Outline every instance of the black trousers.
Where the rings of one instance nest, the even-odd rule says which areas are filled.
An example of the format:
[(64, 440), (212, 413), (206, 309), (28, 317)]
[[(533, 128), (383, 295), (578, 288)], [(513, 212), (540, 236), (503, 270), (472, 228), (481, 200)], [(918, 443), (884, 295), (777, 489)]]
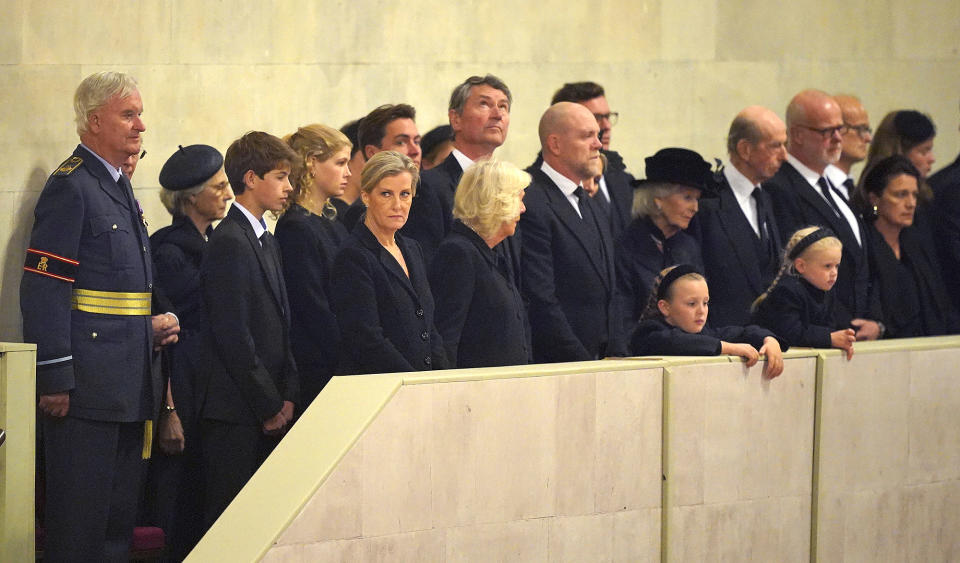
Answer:
[(46, 499), (45, 514), (45, 560), (50, 562), (73, 561), (128, 561), (143, 473), (142, 454), (144, 422), (117, 423), (76, 418), (69, 416), (59, 418), (45, 416), (41, 417), (45, 459)]
[(200, 421), (202, 468), (204, 479), (205, 528), (210, 527), (253, 475), (279, 442), (280, 438), (263, 435), (262, 426), (241, 425), (210, 419), (204, 419)]

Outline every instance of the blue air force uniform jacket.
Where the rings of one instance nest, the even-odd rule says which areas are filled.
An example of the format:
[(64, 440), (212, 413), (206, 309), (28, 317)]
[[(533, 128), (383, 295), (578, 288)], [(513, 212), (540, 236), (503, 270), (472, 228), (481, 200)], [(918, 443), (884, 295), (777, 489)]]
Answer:
[(40, 394), (71, 391), (69, 415), (81, 418), (118, 422), (134, 422), (152, 418), (160, 402), (160, 380), (151, 371), (152, 333), (150, 311), (153, 280), (148, 235), (130, 185), (124, 177), (115, 182), (103, 163), (87, 149), (81, 146), (51, 175), (39, 197), (20, 289), (24, 341), (38, 344), (37, 387)]

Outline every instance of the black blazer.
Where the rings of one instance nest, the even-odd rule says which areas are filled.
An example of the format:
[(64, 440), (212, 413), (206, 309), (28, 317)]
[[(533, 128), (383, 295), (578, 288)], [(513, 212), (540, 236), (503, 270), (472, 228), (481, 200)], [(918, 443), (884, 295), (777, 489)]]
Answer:
[(634, 220), (617, 240), (615, 245), (617, 281), (622, 302), (623, 325), (628, 332), (636, 324), (646, 307), (655, 280), (660, 271), (666, 267), (678, 264), (690, 264), (702, 272), (704, 268), (699, 244), (693, 236), (681, 230), (672, 237), (665, 239), (663, 234), (649, 218), (641, 217)]
[[(608, 224), (602, 220), (603, 212), (591, 198), (585, 199), (597, 220), (596, 230), (588, 230), (580, 217), (560, 190), (547, 175), (538, 169), (527, 169), (534, 179), (525, 194), (526, 212), (521, 215), (523, 292), (528, 301), (534, 358), (535, 362), (560, 362), (595, 359), (602, 356), (621, 355), (624, 351), (615, 273), (613, 244)], [(591, 233), (599, 233), (598, 241)]]
[(765, 337), (773, 337), (777, 339), (783, 351), (788, 349), (787, 343), (772, 332), (762, 327), (753, 325), (712, 328), (706, 325), (700, 333), (690, 333), (668, 324), (661, 316), (641, 321), (635, 328), (631, 340), (630, 350), (632, 355), (672, 355), (707, 356), (720, 354), (723, 341), (734, 343), (747, 343), (759, 350), (763, 346)]
[(235, 205), (213, 232), (201, 268), (203, 291), (210, 321), (211, 338), (221, 369), (210, 369), (201, 410), (201, 417), (239, 424), (258, 425), (279, 413), (285, 400), (299, 404), (299, 379), (290, 347), (288, 305), (285, 287), (278, 262), (267, 249), (262, 247), (245, 215)]
[(899, 261), (880, 233), (871, 225), (868, 229), (868, 246), (874, 286), (878, 292), (886, 324), (886, 337), (891, 338), (942, 335), (955, 333), (958, 327), (957, 316), (947, 293), (936, 259), (918, 237), (913, 227), (905, 228), (900, 235), (901, 257)]
[(434, 304), (421, 251), (417, 242), (397, 234), (395, 238), (405, 260), (410, 276), (406, 275), (398, 262), (379, 242), (364, 223), (359, 223), (347, 239), (334, 262), (331, 281), (331, 293), (344, 347), (338, 373), (347, 374), (385, 373), (442, 369), (447, 367), (442, 340), (434, 325)]
[(451, 366), (461, 368), (527, 364), (531, 354), (526, 312), (519, 290), (514, 283), (507, 264), (498, 264), (498, 254), (486, 244), (482, 238), (468, 226), (456, 221), (447, 237), (440, 246), (431, 271), (431, 285), (436, 302), (436, 326), (443, 340), (447, 359)]
[(455, 157), (451, 154), (437, 167), (423, 172), (411, 206), (407, 222), (401, 230), (401, 234), (417, 241), (421, 247), (426, 265), (430, 265), (440, 244), (450, 230), (452, 223), (453, 192), (450, 188), (451, 182), (454, 189), (462, 174)]
[(960, 156), (955, 161), (927, 179), (934, 193), (934, 204), (932, 204), (934, 231), (943, 278), (955, 308), (960, 310)]
[[(742, 325), (749, 323), (751, 304), (771, 283), (779, 267), (779, 256), (772, 256), (765, 259), (759, 252), (758, 237), (745, 216), (732, 190), (724, 177), (720, 187), (719, 197), (701, 200), (699, 211), (695, 216), (689, 230), (699, 242), (710, 292), (710, 322), (717, 326)], [(775, 219), (771, 219), (769, 229), (775, 240), (775, 247), (779, 250), (782, 246)], [(770, 196), (761, 190), (761, 196), (770, 208)]]
[(838, 280), (833, 290), (838, 308), (842, 309), (842, 315), (854, 318), (863, 318), (882, 321), (879, 301), (870, 288), (870, 271), (866, 247), (866, 236), (862, 221), (858, 218), (858, 225), (864, 245), (859, 246), (847, 220), (838, 216), (824, 199), (789, 162), (784, 162), (777, 174), (763, 185), (763, 189), (770, 194), (775, 217), (784, 246), (795, 231), (807, 226), (816, 225), (828, 227), (835, 232), (843, 245), (842, 258), (839, 268)]
[(341, 345), (339, 327), (329, 301), (330, 275), (335, 255), (348, 234), (342, 223), (312, 213), (294, 203), (280, 218), (276, 226), (276, 236), (281, 252), (284, 277), (288, 291), (291, 311), (291, 345), (300, 375), (301, 389), (305, 407), (319, 393), (333, 375), (339, 360)]
[(751, 322), (773, 331), (793, 346), (828, 348), (832, 347), (831, 332), (841, 329), (850, 328), (849, 317), (837, 319), (833, 291), (825, 292), (814, 287), (801, 278), (785, 275), (780, 280), (777, 285), (761, 303), (753, 314)]

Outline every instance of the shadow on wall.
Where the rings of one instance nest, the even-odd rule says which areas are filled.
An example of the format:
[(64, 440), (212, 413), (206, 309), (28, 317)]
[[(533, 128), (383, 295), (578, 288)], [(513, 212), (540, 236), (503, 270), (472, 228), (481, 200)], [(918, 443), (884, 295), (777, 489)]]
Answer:
[(23, 272), (23, 262), (33, 223), (33, 213), (37, 200), (50, 172), (47, 166), (37, 164), (30, 173), (26, 186), (17, 201), (17, 207), (12, 214), (13, 221), (10, 230), (10, 237), (5, 243), (5, 259), (0, 272), (0, 341), (15, 342), (22, 342), (22, 330), (20, 314), (19, 287)]

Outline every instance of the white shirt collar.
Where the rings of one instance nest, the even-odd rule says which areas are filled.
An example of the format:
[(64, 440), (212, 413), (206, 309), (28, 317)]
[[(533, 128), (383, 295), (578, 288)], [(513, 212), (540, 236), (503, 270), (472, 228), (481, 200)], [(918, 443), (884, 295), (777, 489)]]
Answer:
[(256, 238), (259, 239), (266, 230), (263, 224), (249, 211), (242, 205), (238, 201), (234, 200), (232, 204), (240, 210), (249, 221), (254, 231)]
[(582, 216), (580, 212), (578, 199), (574, 192), (580, 185), (574, 182), (554, 169), (544, 160), (541, 166), (541, 170), (551, 179), (564, 195), (574, 208), (578, 215)]
[(97, 158), (105, 166), (115, 182), (118, 181), (121, 174), (121, 170), (115, 167), (104, 159), (98, 154), (89, 147), (81, 143), (82, 148), (83, 147)]
[(723, 172), (725, 177), (742, 212), (754, 231), (759, 237), (760, 229), (757, 207), (757, 203), (752, 196), (753, 190), (757, 187), (741, 172), (731, 163), (724, 165)]
[(454, 147), (452, 153), (455, 158), (463, 171), (467, 171), (465, 170), (475, 162), (472, 160), (459, 150)]
[(844, 182), (850, 177), (838, 167), (832, 164), (826, 167), (824, 174), (829, 180), (834, 187), (845, 192), (847, 191)]
[(819, 190), (818, 181), (821, 175), (808, 167), (798, 160), (798, 159), (788, 152), (787, 155), (787, 160), (808, 182), (811, 186)]

